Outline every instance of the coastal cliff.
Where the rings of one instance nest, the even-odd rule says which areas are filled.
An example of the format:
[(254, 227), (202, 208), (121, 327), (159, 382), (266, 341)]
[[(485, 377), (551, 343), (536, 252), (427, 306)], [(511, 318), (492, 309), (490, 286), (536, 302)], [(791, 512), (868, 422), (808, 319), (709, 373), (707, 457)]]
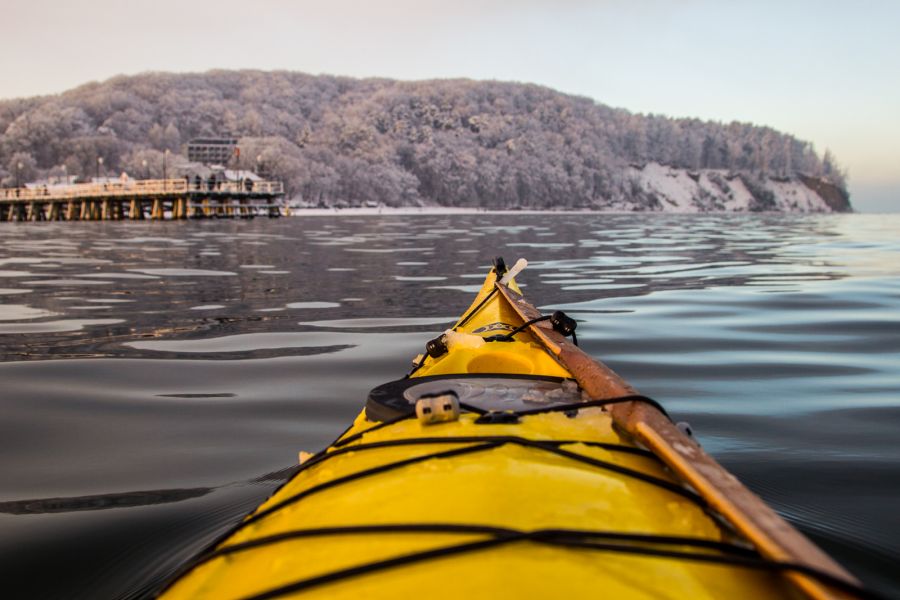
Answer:
[(852, 212), (849, 194), (845, 188), (834, 184), (826, 180), (818, 178), (807, 176), (803, 174), (797, 174), (800, 181), (816, 193), (833, 212)]
[(801, 174), (791, 177), (783, 177), (716, 169), (687, 170), (651, 163), (643, 166), (630, 166), (627, 175), (631, 185), (630, 191), (620, 197), (619, 208), (623, 210), (645, 210), (671, 212), (848, 212), (852, 210), (846, 192), (825, 180)]
[(213, 71), (200, 74), (149, 73), (85, 85), (59, 95), (0, 102), (0, 179), (4, 185), (40, 177), (90, 178), (99, 172), (145, 177), (190, 173), (184, 150), (190, 139), (225, 135), (239, 139), (241, 152), (225, 165), (235, 169), (259, 169), (282, 182), (295, 203), (316, 206), (442, 206), (499, 209), (577, 209), (653, 211), (852, 211), (842, 171), (828, 151), (820, 156), (809, 143), (773, 129), (746, 123), (723, 123), (634, 113), (531, 84), (463, 80), (401, 81), (320, 76), (289, 72)]

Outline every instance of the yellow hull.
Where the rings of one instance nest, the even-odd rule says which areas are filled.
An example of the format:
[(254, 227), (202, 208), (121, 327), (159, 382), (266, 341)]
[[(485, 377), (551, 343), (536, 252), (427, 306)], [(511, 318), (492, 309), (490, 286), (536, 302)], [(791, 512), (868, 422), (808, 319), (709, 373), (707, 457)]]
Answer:
[[(702, 560), (703, 556), (732, 556), (736, 535), (705, 509), (704, 502), (684, 487), (659, 460), (616, 429), (602, 405), (564, 412), (539, 412), (502, 423), (479, 423), (480, 414), (464, 411), (454, 420), (430, 425), (414, 417), (375, 422), (362, 413), (334, 446), (306, 461), (296, 475), (166, 591), (164, 598), (267, 598), (271, 597), (372, 598), (764, 598), (799, 597), (781, 575), (768, 571)], [(491, 373), (567, 378), (573, 377), (526, 329), (509, 340), (479, 344), (472, 336), (506, 335), (523, 322), (514, 310), (495, 293), (493, 271), (470, 309), (479, 310), (456, 328), (464, 337), (450, 339), (446, 354), (425, 358), (404, 386), (439, 381), (438, 376)], [(548, 380), (547, 387), (561, 385), (559, 393), (572, 393), (573, 385)], [(477, 387), (481, 379), (464, 379)]]

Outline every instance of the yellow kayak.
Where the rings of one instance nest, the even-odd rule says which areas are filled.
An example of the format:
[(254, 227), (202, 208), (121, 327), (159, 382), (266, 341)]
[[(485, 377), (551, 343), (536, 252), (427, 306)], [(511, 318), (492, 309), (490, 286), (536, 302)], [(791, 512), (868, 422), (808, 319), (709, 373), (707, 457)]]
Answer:
[(328, 449), (311, 456), (302, 454), (297, 474), (214, 545), (189, 564), (161, 593), (165, 599), (366, 598), (757, 598), (850, 597), (865, 593), (855, 580), (766, 507), (735, 480), (712, 472), (719, 466), (670, 423), (657, 403), (636, 393), (608, 369), (585, 356), (572, 342), (576, 323), (561, 313), (542, 317), (521, 296), (511, 270), (498, 260), (471, 306), (452, 329), (429, 342), (406, 377), (374, 388), (357, 420)]

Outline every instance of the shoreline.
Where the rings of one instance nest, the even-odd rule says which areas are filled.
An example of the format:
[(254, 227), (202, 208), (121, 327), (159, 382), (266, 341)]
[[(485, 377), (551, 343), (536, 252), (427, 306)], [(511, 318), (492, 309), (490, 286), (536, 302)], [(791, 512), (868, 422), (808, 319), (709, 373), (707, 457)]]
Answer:
[(586, 214), (629, 215), (682, 215), (686, 216), (713, 215), (811, 215), (859, 214), (855, 213), (758, 211), (700, 211), (696, 212), (680, 211), (643, 211), (579, 209), (567, 210), (543, 209), (518, 209), (512, 210), (430, 206), (428, 207), (362, 207), (340, 208), (291, 208), (288, 217), (309, 216), (389, 216), (477, 214), (496, 215), (512, 215), (516, 214), (531, 215), (582, 215)]
[(361, 216), (366, 215), (439, 215), (462, 214), (590, 214), (604, 212), (612, 214), (629, 214), (631, 211), (598, 211), (584, 209), (567, 211), (544, 209), (510, 210), (455, 207), (431, 206), (427, 207), (367, 207), (333, 208), (290, 208), (290, 216), (324, 216), (347, 215)]

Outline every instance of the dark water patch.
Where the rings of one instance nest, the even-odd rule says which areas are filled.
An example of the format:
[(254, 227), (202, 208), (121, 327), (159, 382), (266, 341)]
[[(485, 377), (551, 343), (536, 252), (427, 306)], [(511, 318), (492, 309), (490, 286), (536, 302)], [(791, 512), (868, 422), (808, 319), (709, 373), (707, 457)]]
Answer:
[(236, 394), (230, 393), (174, 393), (170, 394), (157, 394), (156, 397), (188, 398), (232, 398), (236, 397)]
[[(274, 487), (274, 483), (227, 487), (204, 496), (177, 503), (136, 507), (117, 510), (19, 516), (0, 516), (4, 529), (15, 534), (15, 545), (8, 535), (0, 540), (0, 576), (21, 598), (38, 599), (70, 598), (80, 600), (103, 598), (144, 598), (157, 589), (171, 572), (230, 527), (236, 516), (246, 514)], [(6, 524), (7, 519), (15, 519), (16, 525)]]
[(177, 502), (204, 495), (210, 492), (210, 488), (195, 488), (193, 489), (158, 490), (93, 495), (76, 497), (35, 499), (5, 502), (0, 502), (0, 513), (19, 515), (56, 513), (127, 508)]
[[(129, 356), (133, 358), (155, 358), (164, 357), (168, 359), (203, 360), (217, 360), (240, 361), (284, 357), (296, 357), (332, 354), (353, 348), (353, 345), (333, 345), (329, 346), (288, 347), (279, 349), (271, 348), (263, 348), (240, 351), (227, 351), (227, 350), (207, 352), (199, 350), (182, 351), (173, 349), (167, 350), (157, 350), (150, 348), (139, 348)], [(170, 342), (174, 345), (178, 342)]]

